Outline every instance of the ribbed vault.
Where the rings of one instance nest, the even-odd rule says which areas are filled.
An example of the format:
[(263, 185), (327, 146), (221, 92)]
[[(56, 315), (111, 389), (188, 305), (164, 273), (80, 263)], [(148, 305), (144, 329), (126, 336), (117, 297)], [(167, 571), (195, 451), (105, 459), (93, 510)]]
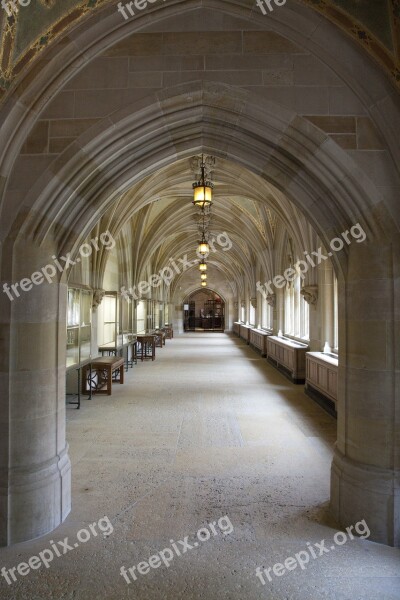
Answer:
[[(310, 227), (301, 213), (285, 196), (265, 180), (235, 163), (219, 158), (214, 169), (214, 200), (209, 227), (209, 240), (218, 240), (220, 235), (226, 233), (230, 243), (225, 242), (225, 235), (221, 239), (225, 246), (217, 242), (208, 259), (209, 264), (218, 267), (237, 288), (244, 277), (254, 285), (253, 265), (258, 261), (264, 272), (271, 276), (274, 270), (272, 249), (279, 229), (286, 230), (299, 248), (313, 248), (315, 240)], [(196, 260), (195, 250), (199, 236), (200, 213), (192, 205), (191, 183), (194, 178), (190, 158), (180, 160), (165, 167), (136, 184), (120, 197), (103, 218), (103, 226), (111, 231), (116, 239), (129, 220), (133, 237), (138, 243), (140, 250), (135, 268), (136, 279), (144, 279), (147, 268), (156, 273), (168, 265), (171, 258), (176, 259), (187, 254), (190, 261)], [(139, 197), (144, 207), (138, 210), (136, 205)], [(174, 282), (173, 291), (180, 281)]]
[[(328, 241), (332, 235), (355, 222), (363, 215), (364, 223), (369, 231), (379, 234), (375, 220), (368, 220), (374, 205), (382, 205), (380, 195), (362, 171), (352, 163), (351, 159), (319, 130), (292, 113), (247, 92), (224, 85), (200, 82), (195, 85), (179, 86), (160, 97), (154, 98), (115, 115), (113, 127), (108, 119), (85, 134), (69, 147), (58, 161), (60, 168), (55, 172), (56, 164), (45, 172), (25, 199), (24, 208), (32, 206), (31, 215), (22, 228), (20, 218), (15, 221), (21, 238), (32, 237), (41, 244), (49, 235), (56, 240), (61, 251), (76, 248), (104, 214), (115, 231), (136, 211), (142, 209), (162, 195), (165, 175), (162, 170), (175, 162), (176, 173), (171, 175), (171, 187), (165, 191), (175, 198), (179, 220), (187, 224), (193, 213), (187, 201), (193, 175), (178, 162), (202, 150), (217, 157), (227, 159), (216, 176), (219, 186), (220, 203), (214, 212), (224, 227), (227, 216), (223, 209), (244, 198), (264, 205), (264, 209), (272, 209), (288, 226), (299, 217), (293, 206), (299, 208), (323, 241)], [(273, 232), (267, 232), (265, 239), (253, 223), (248, 237), (265, 243)], [(176, 233), (175, 221), (160, 217), (165, 234)], [(233, 188), (229, 188), (229, 162), (239, 175)], [(118, 202), (123, 203), (123, 211), (115, 210)], [(193, 239), (198, 237), (193, 229)]]

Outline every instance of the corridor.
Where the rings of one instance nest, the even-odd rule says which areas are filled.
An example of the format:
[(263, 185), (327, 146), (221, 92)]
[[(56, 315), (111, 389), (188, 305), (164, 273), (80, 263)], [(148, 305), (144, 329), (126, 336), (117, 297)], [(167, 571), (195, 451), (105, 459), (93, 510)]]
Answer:
[[(72, 512), (61, 526), (44, 537), (3, 549), (0, 566), (13, 567), (63, 538), (76, 539), (79, 530), (107, 515), (114, 531), (91, 539), (51, 562), (48, 569), (35, 570), (8, 586), (1, 578), (0, 597), (21, 600), (120, 600), (127, 597), (142, 600), (219, 600), (223, 599), (314, 600), (394, 600), (400, 596), (399, 550), (356, 538), (296, 569), (271, 578), (264, 586), (256, 575), (256, 567), (268, 568), (307, 548), (307, 541), (314, 545), (324, 539), (330, 549), (337, 526), (328, 515), (330, 469), (337, 422), (303, 393), (303, 386), (290, 383), (244, 342), (231, 335), (215, 333), (188, 333), (167, 341), (166, 347), (157, 350), (156, 361), (140, 363), (128, 372), (124, 386), (114, 385), (112, 397), (100, 396), (84, 401), (80, 411), (67, 407), (67, 436), (72, 464)], [(222, 517), (232, 525), (232, 530), (217, 528), (208, 540), (165, 563), (128, 583), (120, 573), (122, 565), (129, 569), (188, 536), (190, 543), (199, 529), (219, 522)]]

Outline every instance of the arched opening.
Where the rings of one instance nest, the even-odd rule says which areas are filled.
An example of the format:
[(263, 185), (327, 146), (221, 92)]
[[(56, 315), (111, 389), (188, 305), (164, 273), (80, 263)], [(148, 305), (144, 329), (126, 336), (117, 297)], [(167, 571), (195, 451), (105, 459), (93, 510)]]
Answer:
[(184, 331), (224, 331), (225, 327), (225, 303), (219, 294), (208, 288), (203, 288), (191, 293), (184, 301)]
[[(59, 186), (56, 205), (54, 201), (54, 189), (52, 185), (39, 194), (37, 189), (32, 190), (43, 207), (48, 205), (46, 221), (30, 221), (30, 226), (35, 238), (34, 245), (40, 240), (42, 250), (50, 232), (49, 225), (53, 224), (53, 240), (58, 242), (60, 249), (73, 248), (72, 257), (76, 258), (77, 249), (87, 236), (101, 214), (106, 215), (111, 203), (108, 191), (111, 186), (120, 192), (139, 183), (143, 176), (143, 159), (135, 166), (127, 172), (125, 165), (133, 150), (132, 145), (142, 144), (137, 127), (135, 129), (135, 138), (130, 145), (126, 131), (128, 125), (127, 118), (122, 116), (120, 125), (113, 128), (113, 135), (117, 138), (124, 132), (124, 150), (115, 155), (115, 144), (111, 142), (106, 146), (101, 141), (102, 137), (111, 135), (108, 127), (100, 136), (96, 127), (95, 139), (87, 143), (99, 149), (96, 153), (96, 170), (91, 176), (89, 164), (93, 161), (91, 156), (86, 168), (82, 169), (82, 161), (87, 162), (87, 152), (73, 156), (69, 162), (68, 169), (71, 189), (81, 189), (101, 203), (95, 210), (96, 202), (82, 203), (76, 194), (71, 195), (63, 185)], [(334, 183), (337, 174), (329, 171), (329, 167), (336, 169), (337, 149), (324, 141), (325, 160), (321, 155), (313, 168), (312, 164), (315, 148), (312, 141), (312, 133), (308, 125), (303, 134), (311, 145), (310, 156), (303, 156), (308, 163), (307, 171), (303, 172), (302, 180), (296, 186), (296, 179), (292, 177), (290, 186), (285, 189), (285, 194), (310, 220), (321, 240), (326, 243), (332, 232), (338, 232), (352, 227), (353, 211), (343, 204), (343, 198), (351, 193), (353, 198), (353, 206), (362, 202), (366, 212), (372, 186), (363, 192), (352, 175), (350, 188), (345, 192), (342, 184), (338, 190)], [(191, 149), (187, 148), (187, 139), (185, 135), (185, 149), (179, 150), (179, 138), (174, 144), (174, 155), (165, 155), (165, 149), (160, 148), (161, 153), (158, 160), (153, 148), (151, 155), (151, 165), (147, 171), (150, 176), (163, 164), (176, 161), (176, 156), (185, 157), (198, 150), (198, 137), (202, 132), (206, 139), (204, 150), (218, 157), (222, 151), (217, 149), (223, 145), (229, 131), (226, 127), (217, 133), (218, 123), (214, 124), (211, 131), (207, 118), (202, 117), (198, 122)], [(263, 143), (264, 149), (254, 145), (254, 134), (246, 133), (246, 125), (253, 129), (253, 124), (244, 117), (240, 130), (235, 124), (236, 133), (241, 135), (241, 145), (237, 134), (236, 142), (232, 144), (229, 153), (237, 165), (245, 166), (248, 171), (258, 171), (257, 176), (261, 173), (260, 168), (255, 169), (255, 165), (263, 163), (270, 152), (267, 134), (271, 118), (278, 124), (274, 112), (270, 106), (270, 113), (265, 115), (267, 130)], [(193, 103), (192, 111), (199, 102), (203, 107), (203, 112), (207, 112), (207, 98), (212, 99), (214, 115), (216, 110), (216, 97), (225, 102), (227, 90), (226, 86), (220, 87), (204, 85), (199, 86), (197, 103)], [(266, 180), (282, 188), (281, 181), (276, 169), (280, 167), (290, 171), (287, 152), (285, 152), (285, 163), (277, 161), (265, 163), (266, 172), (260, 178)], [(344, 319), (348, 319), (348, 307), (344, 301), (343, 271), (348, 260), (346, 254), (336, 254), (333, 258), (337, 265), (339, 278), (341, 313)], [(175, 100), (174, 113), (175, 125), (170, 124), (170, 131), (176, 130), (181, 138), (179, 112), (175, 103), (182, 102), (182, 109), (187, 115), (186, 96), (178, 93)], [(374, 249), (378, 238), (374, 236), (376, 224), (367, 220), (368, 211), (357, 217), (370, 239)], [(131, 111), (129, 118), (148, 130), (151, 121), (140, 112)], [(154, 144), (159, 145), (157, 118), (154, 114), (151, 122), (154, 126)], [(58, 337), (60, 345), (65, 347), (65, 329), (62, 319)], [(343, 329), (344, 321), (339, 335), (343, 341), (341, 347), (345, 350), (349, 333)], [(98, 168), (100, 159), (108, 164), (108, 171), (99, 176), (102, 170)], [(141, 196), (136, 210), (145, 205), (145, 197)], [(111, 167), (107, 152), (113, 158), (117, 172)], [(105, 185), (102, 180), (106, 175), (108, 180), (107, 192), (104, 196)], [(62, 286), (60, 300), (64, 306), (64, 286)], [(320, 134), (315, 130), (315, 142), (320, 143)], [(301, 122), (297, 121), (296, 136), (301, 130)], [(358, 258), (353, 260), (365, 260), (366, 256), (358, 253)], [(332, 212), (333, 205), (340, 206), (340, 211)], [(346, 398), (349, 388), (342, 388), (342, 392)], [(282, 119), (280, 127), (287, 129), (287, 125)], [(343, 353), (342, 364), (346, 366), (346, 355)], [(325, 161), (325, 170), (321, 171), (321, 162)], [(79, 227), (72, 227), (73, 222), (79, 222)], [(264, 104), (258, 108), (265, 114)], [(63, 222), (62, 228), (59, 224), (54, 230), (54, 224)], [(146, 110), (151, 112), (151, 106), (147, 103)], [(103, 258), (104, 266), (107, 257), (104, 252)], [(341, 444), (341, 435), (339, 430), (339, 447)], [(353, 254), (354, 245), (348, 249)], [(85, 186), (82, 189), (84, 172)], [(190, 96), (195, 97), (193, 88)], [(26, 238), (23, 245), (26, 252)], [(122, 223), (120, 214), (117, 221)], [(118, 234), (118, 229), (114, 229), (114, 234)], [(141, 151), (137, 147), (136, 154)], [(345, 218), (346, 210), (349, 214)]]
[[(215, 211), (219, 228), (232, 236), (232, 254), (221, 252), (215, 268), (227, 278), (221, 290), (229, 307), (229, 328), (243, 307), (243, 320), (256, 328), (264, 321), (279, 332), (283, 309), (274, 298), (258, 294), (257, 284), (267, 282), (287, 267), (289, 239), (298, 252), (317, 250), (319, 242), (329, 249), (331, 240), (359, 224), (367, 238), (366, 244), (347, 244), (330, 258), (338, 280), (338, 331), (339, 343), (338, 438), (332, 473), (331, 503), (335, 516), (343, 524), (367, 517), (375, 539), (393, 544), (398, 542), (394, 463), (395, 425), (392, 418), (398, 384), (396, 368), (397, 321), (395, 305), (398, 264), (398, 221), (391, 191), (386, 197), (378, 175), (364, 166), (365, 157), (347, 153), (332, 136), (297, 111), (238, 84), (193, 80), (187, 83), (164, 85), (162, 90), (135, 98), (101, 116), (54, 157), (26, 160), (35, 178), (19, 185), (15, 171), (18, 152), (38, 113), (47, 108), (47, 88), (41, 97), (37, 89), (26, 88), (19, 103), (10, 110), (10, 127), (18, 121), (21, 133), (8, 145), (4, 171), (12, 182), (3, 195), (3, 230), (2, 279), (17, 282), (48, 263), (50, 256), (69, 256), (75, 261), (88, 237), (109, 231), (117, 242), (115, 257), (121, 268), (108, 292), (131, 288), (167, 267), (170, 257), (183, 256), (193, 248), (197, 235), (188, 228), (189, 212), (178, 200), (183, 186), (192, 180), (188, 173), (190, 159), (202, 152), (216, 157), (220, 164), (221, 204)], [(17, 304), (1, 297), (5, 346), (3, 376), (1, 382), (6, 414), (16, 415), (26, 408), (19, 381), (34, 388), (35, 436), (45, 442), (22, 461), (22, 473), (16, 439), (30, 438), (30, 424), (16, 417), (17, 431), (7, 421), (5, 517), (1, 526), (1, 542), (12, 543), (38, 536), (55, 528), (70, 511), (70, 469), (65, 434), (66, 311), (68, 274), (64, 272), (59, 280), (19, 295)], [(161, 285), (150, 301), (167, 303), (181, 325), (176, 307), (198, 287), (187, 270)], [(95, 256), (96, 262), (90, 285), (94, 295), (103, 290), (109, 254), (103, 247)], [(392, 294), (385, 310), (384, 328), (379, 322), (380, 297), (364, 293), (379, 286)], [(376, 422), (377, 403), (371, 381), (379, 380), (386, 402)], [(378, 109), (376, 117), (389, 149), (393, 140), (387, 131), (385, 110)], [(355, 85), (366, 106), (373, 92), (358, 77)], [(26, 94), (36, 99), (36, 111), (19, 116)], [(92, 53), (97, 54), (128, 35), (127, 30), (112, 40), (106, 37)], [(397, 178), (389, 155), (381, 159), (394, 189)], [(285, 224), (285, 233), (277, 231), (275, 256), (269, 250), (275, 232), (275, 215)], [(53, 73), (55, 90), (68, 83), (72, 73)], [(295, 36), (304, 48), (321, 49), (317, 39), (309, 40), (299, 33)], [(236, 198), (236, 191), (222, 187), (234, 173), (238, 196), (247, 196), (248, 203)], [(301, 299), (299, 285), (289, 298), (294, 316)], [(30, 328), (29, 344), (20, 337), (20, 324), (28, 321)], [(166, 176), (170, 178), (175, 200), (163, 196)], [(144, 233), (139, 239), (127, 233), (126, 224)], [(386, 349), (385, 357), (373, 347), (377, 338)], [(291, 36), (286, 27), (277, 20), (272, 27)], [(351, 79), (344, 65), (337, 65), (343, 80)], [(333, 53), (322, 51), (327, 63), (335, 64)], [(27, 372), (23, 357), (35, 356)], [(27, 516), (24, 523), (17, 518), (22, 505)], [(365, 337), (365, 319), (369, 323), (370, 338)], [(387, 90), (380, 78), (375, 89)], [(269, 222), (271, 237), (262, 228)], [(38, 516), (37, 505), (47, 506)], [(237, 201), (239, 208), (225, 211)], [(157, 215), (156, 203), (165, 208)], [(332, 330), (331, 323), (317, 325)], [(69, 68), (78, 76), (79, 66)], [(40, 88), (40, 75), (34, 85)]]

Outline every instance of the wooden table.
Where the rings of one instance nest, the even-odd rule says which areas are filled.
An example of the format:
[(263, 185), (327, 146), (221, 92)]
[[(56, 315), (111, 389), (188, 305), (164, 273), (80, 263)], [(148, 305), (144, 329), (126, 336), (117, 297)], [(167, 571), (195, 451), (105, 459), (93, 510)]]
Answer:
[(163, 344), (165, 347), (165, 342), (166, 336), (165, 332), (162, 330), (154, 330), (151, 335), (154, 335), (156, 339), (155, 340), (156, 347), (158, 347), (162, 348)]
[[(124, 384), (124, 358), (111, 356), (107, 357), (100, 357), (95, 359), (89, 364), (84, 366), (82, 379), (83, 391), (87, 392), (87, 382), (90, 388), (94, 393), (111, 395), (112, 391), (112, 386), (113, 376), (119, 376), (118, 380), (120, 384)], [(90, 368), (90, 377), (88, 380), (88, 371)], [(97, 376), (97, 380), (95, 379), (95, 375)]]
[[(132, 337), (132, 339), (121, 344), (117, 345), (113, 342), (105, 343), (98, 347), (98, 351), (104, 356), (105, 354), (109, 356), (123, 356), (126, 350), (126, 371), (128, 371), (128, 366), (133, 367), (133, 363), (137, 364), (137, 349), (136, 337)], [(130, 345), (132, 349), (131, 354), (131, 360), (129, 360), (129, 349)]]
[(173, 337), (173, 330), (172, 326), (165, 326), (165, 327), (161, 329), (165, 332), (166, 338), (167, 339), (172, 339)]
[(140, 345), (140, 349), (138, 351), (138, 355), (143, 362), (146, 359), (151, 358), (154, 362), (155, 358), (156, 336), (152, 334), (145, 335), (137, 335), (137, 341)]
[(115, 342), (108, 342), (98, 347), (98, 351), (102, 354), (102, 356), (106, 355), (111, 356), (122, 356), (123, 351), (123, 347), (122, 344), (120, 344), (116, 345)]

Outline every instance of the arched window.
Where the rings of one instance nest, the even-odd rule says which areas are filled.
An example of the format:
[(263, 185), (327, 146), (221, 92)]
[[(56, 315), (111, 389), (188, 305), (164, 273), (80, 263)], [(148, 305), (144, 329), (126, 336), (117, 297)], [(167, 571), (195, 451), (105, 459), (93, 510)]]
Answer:
[(309, 306), (300, 293), (301, 287), (301, 279), (300, 275), (297, 275), (294, 280), (286, 285), (285, 292), (285, 322), (285, 334), (294, 337), (304, 340), (309, 340)]
[(255, 325), (255, 309), (250, 301), (249, 310), (249, 324), (254, 327)]

